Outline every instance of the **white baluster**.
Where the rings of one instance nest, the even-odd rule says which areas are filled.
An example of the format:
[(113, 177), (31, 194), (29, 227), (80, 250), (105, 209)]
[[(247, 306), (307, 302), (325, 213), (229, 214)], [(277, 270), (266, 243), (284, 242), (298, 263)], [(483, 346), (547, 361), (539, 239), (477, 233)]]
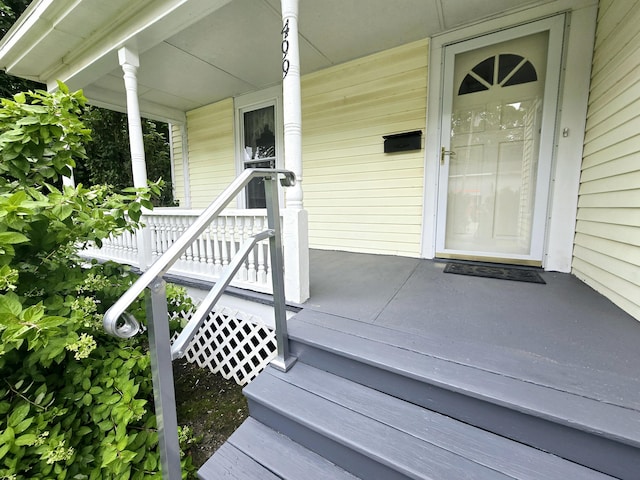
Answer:
[(228, 217), (219, 217), (220, 233), (221, 255), (221, 265), (224, 269), (224, 267), (229, 264), (229, 246), (227, 240), (227, 227)]
[(198, 249), (199, 253), (198, 262), (200, 263), (200, 267), (206, 266), (207, 260), (207, 251), (206, 246), (207, 230), (200, 234), (197, 240), (198, 242)]
[(173, 217), (165, 217), (162, 221), (162, 234), (161, 253), (166, 252), (170, 245), (172, 241), (171, 237), (173, 225), (172, 226)]
[(204, 234), (205, 244), (205, 252), (206, 256), (205, 261), (207, 265), (207, 271), (211, 271), (211, 268), (214, 262), (214, 260), (213, 235), (212, 230), (216, 229), (215, 228), (215, 223), (211, 222), (206, 229)]
[(133, 234), (129, 231), (125, 232), (116, 239), (117, 256), (121, 259), (125, 259), (129, 260), (134, 258), (134, 251), (132, 243)]
[[(249, 223), (248, 217), (240, 216), (236, 216), (236, 227), (238, 234), (239, 246), (252, 234), (248, 228)], [(237, 277), (240, 280), (246, 282), (248, 277), (248, 269), (247, 264), (249, 260), (245, 259), (242, 264), (238, 272)]]
[(158, 243), (158, 217), (152, 216), (147, 216), (147, 224), (150, 232), (151, 242), (151, 253), (152, 257), (156, 257), (160, 255)]
[(219, 276), (222, 268), (222, 257), (220, 241), (221, 236), (219, 231), (221, 222), (219, 218), (216, 218), (212, 223), (210, 227), (212, 231), (213, 237), (213, 253), (214, 267), (213, 271), (215, 276)]
[[(267, 269), (265, 261), (268, 257), (266, 255), (266, 248), (267, 242), (261, 242), (257, 244), (257, 254), (258, 260), (257, 277), (257, 281), (261, 284), (265, 284), (267, 280)], [(265, 228), (265, 217), (261, 217), (256, 219), (258, 223), (258, 230), (262, 232)]]
[[(248, 256), (247, 267), (247, 280), (252, 283), (255, 283), (257, 279), (256, 262), (255, 258), (257, 250), (257, 246), (250, 251)], [(245, 221), (246, 225), (247, 237), (252, 235), (256, 233), (254, 226), (256, 222), (256, 217), (247, 217)]]
[[(192, 263), (194, 259), (194, 253), (195, 241), (191, 244), (190, 244), (186, 251), (186, 260), (190, 263)], [(183, 216), (179, 217), (180, 221), (180, 227), (179, 236), (181, 236), (188, 227), (189, 221), (188, 217)]]
[(120, 245), (122, 241), (121, 237), (125, 234), (123, 234), (117, 237), (111, 236), (110, 239), (110, 244), (107, 248), (107, 250), (111, 255), (111, 253), (115, 256), (119, 256), (121, 248)]
[[(229, 251), (230, 261), (234, 258), (238, 249), (238, 242), (240, 239), (238, 235), (238, 231), (237, 226), (238, 222), (236, 217), (228, 217), (230, 224), (227, 229), (230, 234)], [(238, 280), (238, 274), (233, 278)]]
[[(178, 216), (174, 216), (170, 218), (171, 227), (168, 247), (172, 245), (177, 239), (180, 235), (181, 231), (180, 220)], [(180, 259), (185, 261), (186, 257), (186, 253), (183, 253)]]
[(126, 258), (133, 253), (132, 238), (133, 234), (129, 232), (125, 232), (117, 238), (117, 245), (118, 253)]

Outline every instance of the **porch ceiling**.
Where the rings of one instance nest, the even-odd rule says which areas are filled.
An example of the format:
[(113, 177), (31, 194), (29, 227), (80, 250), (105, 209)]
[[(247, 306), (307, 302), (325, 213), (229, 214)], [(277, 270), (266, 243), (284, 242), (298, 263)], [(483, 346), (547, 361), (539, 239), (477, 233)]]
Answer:
[[(150, 117), (178, 121), (184, 118), (184, 112), (219, 100), (268, 87), (280, 82), (280, 37), (281, 21), (280, 0), (111, 0), (36, 0), (0, 44), (0, 66), (13, 75), (39, 80), (54, 88), (58, 78), (64, 81), (72, 88), (82, 88), (93, 103), (119, 110), (125, 109), (124, 87), (116, 50), (123, 45), (136, 45), (140, 53), (139, 90), (142, 114)], [(307, 73), (439, 33), (457, 26), (543, 2), (538, 0), (376, 0), (300, 0), (301, 72)]]

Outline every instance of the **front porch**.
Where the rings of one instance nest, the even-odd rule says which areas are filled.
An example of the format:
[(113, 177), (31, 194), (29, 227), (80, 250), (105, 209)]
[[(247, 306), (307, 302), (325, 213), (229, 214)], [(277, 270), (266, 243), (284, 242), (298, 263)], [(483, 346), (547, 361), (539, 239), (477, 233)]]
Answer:
[(547, 285), (466, 276), (443, 273), (445, 262), (399, 257), (316, 250), (310, 250), (310, 275), (311, 297), (303, 306), (305, 310), (329, 314), (410, 334), (424, 343), (423, 347), (436, 356), (462, 363), (471, 363), (484, 369), (561, 389), (569, 388), (566, 378), (571, 378), (571, 385), (587, 396), (599, 394), (608, 402), (634, 408), (640, 408), (640, 378), (640, 323), (604, 297), (570, 274), (539, 271)]
[[(300, 478), (290, 470), (305, 464), (306, 478), (327, 478), (323, 457), (361, 478), (464, 478), (575, 478), (612, 478), (595, 472), (606, 472), (614, 478), (633, 478), (638, 469), (640, 440), (640, 380), (638, 376), (640, 323), (570, 274), (542, 272), (546, 285), (443, 274), (444, 263), (429, 260), (314, 250), (310, 251), (311, 297), (289, 324), (292, 351), (300, 360), (286, 375), (269, 368), (246, 389), (253, 416), (201, 471), (202, 478), (213, 478), (231, 462), (242, 465), (244, 478)], [(296, 451), (296, 462), (277, 461), (290, 456)], [(277, 476), (264, 477), (267, 470)], [(247, 474), (255, 468), (257, 477)]]

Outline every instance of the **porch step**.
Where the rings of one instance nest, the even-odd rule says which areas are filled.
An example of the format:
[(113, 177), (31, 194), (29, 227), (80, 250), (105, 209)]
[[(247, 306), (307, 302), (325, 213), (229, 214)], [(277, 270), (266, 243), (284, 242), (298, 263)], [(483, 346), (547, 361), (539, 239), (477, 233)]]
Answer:
[(319, 480), (333, 479), (338, 480), (357, 480), (357, 478), (323, 458), (252, 418), (248, 418), (199, 470), (199, 478), (203, 480), (226, 479), (249, 480), (253, 479), (260, 480), (292, 479)]
[[(374, 391), (393, 396), (416, 409), (409, 418), (426, 418), (436, 412), (495, 434), (490, 442), (499, 435), (617, 478), (628, 480), (637, 479), (640, 468), (640, 411), (634, 408), (607, 403), (584, 395), (569, 392), (435, 356), (422, 349), (423, 342), (417, 341), (416, 336), (377, 326), (304, 309), (290, 323), (291, 352), (298, 357), (298, 362), (329, 372)], [(544, 477), (536, 470), (535, 478), (589, 478), (586, 474)], [(251, 402), (260, 417), (265, 412), (256, 396)], [(267, 381), (259, 378), (260, 382), (246, 389), (249, 396)], [(273, 387), (290, 391), (291, 387), (269, 383)], [(300, 370), (296, 365), (289, 378), (294, 378)], [(283, 417), (283, 423), (287, 424), (286, 415), (276, 414)], [(389, 412), (388, 407), (377, 407)], [(478, 444), (489, 442), (486, 438)], [(370, 400), (361, 399), (360, 404)]]
[[(286, 375), (270, 367), (245, 389), (252, 417), (230, 439), (225, 450), (213, 456), (201, 471), (201, 479), (234, 478), (222, 476), (224, 469), (236, 462), (243, 466), (234, 468), (243, 479), (265, 478), (300, 479), (331, 478), (455, 480), (462, 479), (483, 479), (558, 480), (563, 479), (600, 480), (612, 478), (555, 456), (501, 437), (299, 362)], [(227, 467), (216, 460), (221, 455), (227, 463)], [(315, 469), (306, 467), (309, 457)], [(357, 477), (351, 476), (340, 468), (354, 473)], [(265, 476), (257, 467), (266, 468)], [(235, 449), (229, 461), (231, 447)]]

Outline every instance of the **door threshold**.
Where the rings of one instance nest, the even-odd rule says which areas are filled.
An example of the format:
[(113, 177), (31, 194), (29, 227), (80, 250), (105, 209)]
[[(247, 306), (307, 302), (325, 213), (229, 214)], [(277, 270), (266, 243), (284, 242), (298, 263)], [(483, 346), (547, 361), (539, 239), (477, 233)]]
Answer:
[(542, 268), (542, 261), (522, 259), (513, 259), (501, 257), (478, 256), (474, 255), (441, 253), (436, 253), (436, 260), (451, 261), (456, 261), (464, 263), (486, 264), (489, 266), (499, 265), (535, 267), (536, 268)]

